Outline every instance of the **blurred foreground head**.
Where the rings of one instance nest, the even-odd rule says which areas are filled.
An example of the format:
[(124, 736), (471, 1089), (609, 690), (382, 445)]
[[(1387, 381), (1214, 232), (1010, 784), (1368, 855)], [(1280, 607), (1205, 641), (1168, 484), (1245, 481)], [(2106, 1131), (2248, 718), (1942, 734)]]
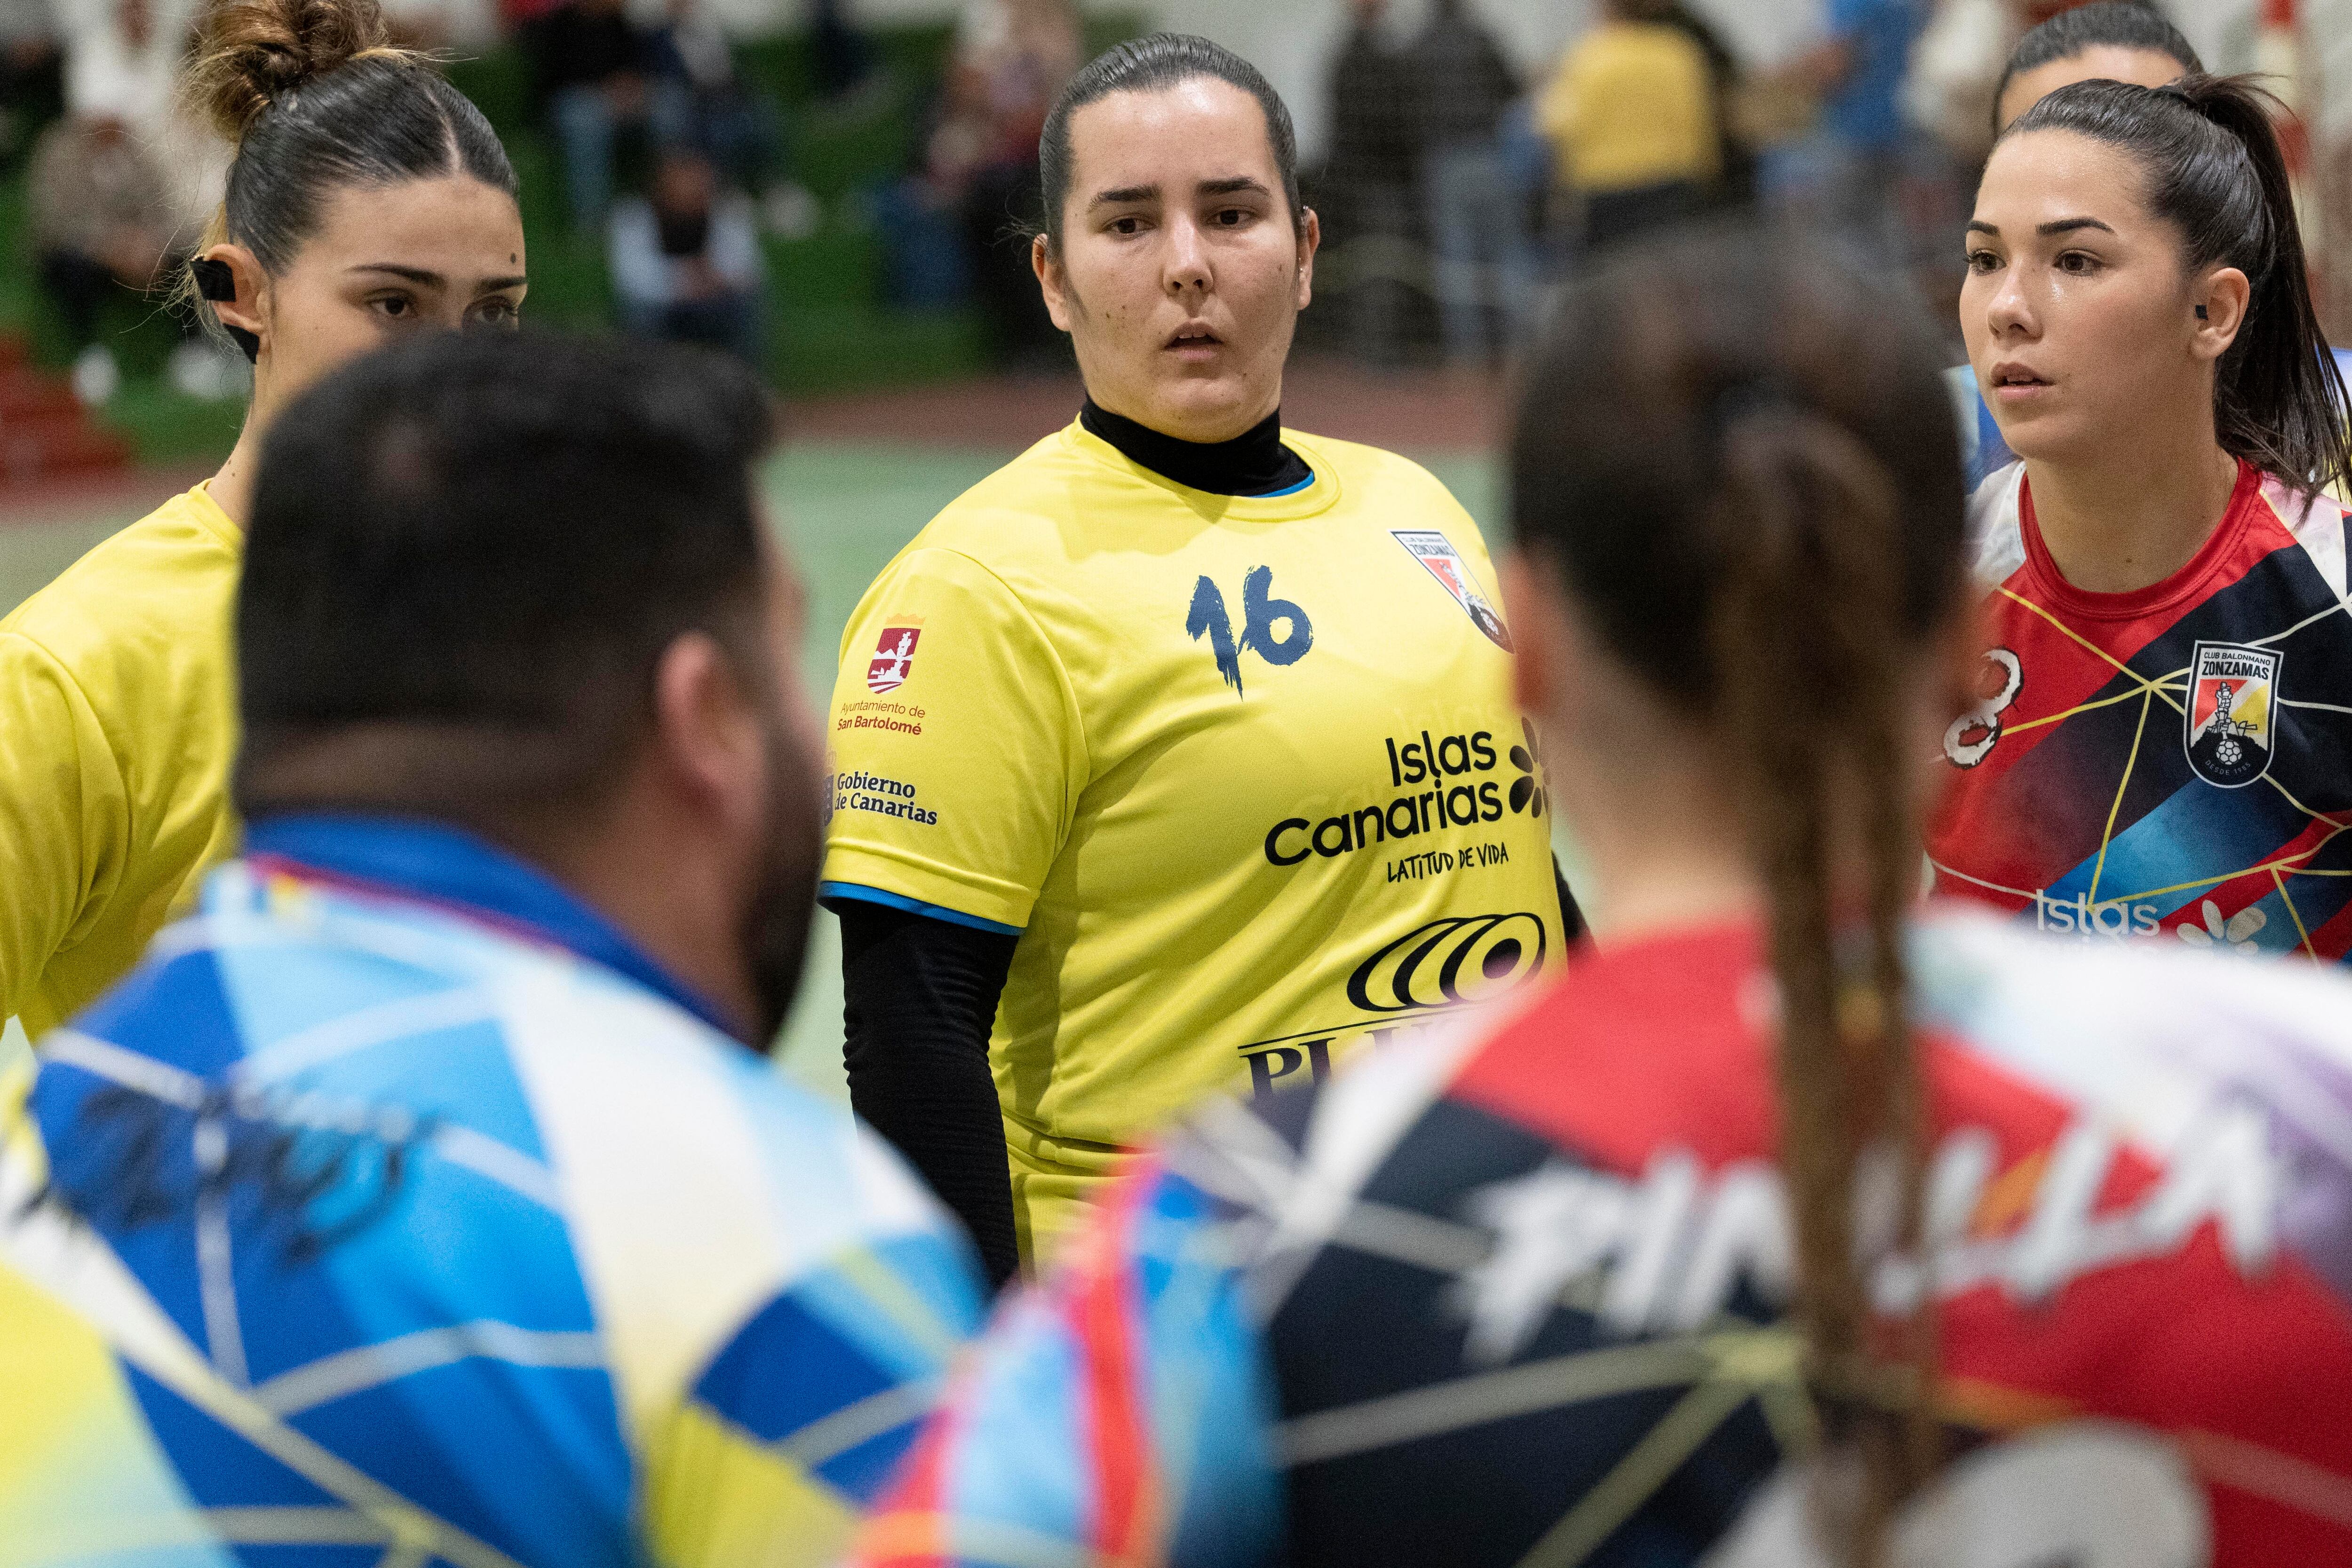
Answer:
[(234, 789), (248, 820), (295, 810), (390, 812), (455, 823), (539, 863), (598, 907), (758, 1044), (772, 1037), (797, 984), (818, 855), (815, 744), (796, 665), (801, 595), (766, 537), (753, 465), (772, 442), (772, 413), (763, 388), (733, 362), (667, 345), (474, 334), (422, 340), (352, 364), (306, 392), (269, 440), (257, 486), (236, 624), (243, 747)]
[(2176, 26), (2147, 0), (2097, 0), (2053, 15), (2025, 33), (2014, 46), (1996, 89), (1992, 130), (1997, 136), (2048, 94), (2078, 81), (2105, 79), (2155, 88), (2205, 68), (2198, 54)]
[(1568, 295), (1535, 355), (1523, 390), (1511, 455), (1517, 559), (1507, 580), (1525, 703), (1543, 718), (1563, 815), (1594, 855), (1603, 913), (1685, 925), (1763, 904), (1780, 991), (1781, 1156), (1791, 1195), (1809, 1375), (1831, 1441), (1853, 1451), (1869, 1483), (1849, 1520), (1856, 1544), (1878, 1541), (1895, 1505), (1933, 1469), (1932, 1420), (1922, 1396), (1933, 1339), (1917, 1324), (1891, 1385), (1871, 1354), (1869, 1305), (1854, 1254), (1853, 1196), (1864, 1149), (1882, 1142), (1906, 1153), (1906, 1233), (1916, 1237), (1921, 1182), (1920, 1092), (1906, 1025), (1900, 922), (1918, 881), (1917, 824), (1967, 665), (1962, 471), (1936, 332), (1897, 278), (1822, 246), (1763, 227), (1681, 235), (1624, 252)]

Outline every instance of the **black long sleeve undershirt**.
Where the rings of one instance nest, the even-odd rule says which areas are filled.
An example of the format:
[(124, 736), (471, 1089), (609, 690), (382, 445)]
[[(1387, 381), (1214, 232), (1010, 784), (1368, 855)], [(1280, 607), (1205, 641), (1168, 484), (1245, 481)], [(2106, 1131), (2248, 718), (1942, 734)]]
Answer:
[(1586, 932), (1586, 923), (1555, 853), (1553, 857), (1556, 888), (1560, 908), (1562, 925), (1561, 940), (1563, 950), (1573, 946)]
[(1018, 1270), (1017, 1239), (997, 1093), (989, 1065), (988, 1039), (1018, 938), (857, 900), (835, 900), (842, 928), (845, 993), (845, 1061), (853, 1110), (893, 1145), (969, 1229), (992, 1287), (1002, 1287)]

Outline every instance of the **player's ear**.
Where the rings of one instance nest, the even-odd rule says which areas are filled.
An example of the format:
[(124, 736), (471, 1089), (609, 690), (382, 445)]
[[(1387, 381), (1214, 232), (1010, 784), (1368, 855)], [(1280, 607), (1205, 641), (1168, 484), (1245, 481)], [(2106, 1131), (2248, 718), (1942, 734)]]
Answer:
[(2192, 334), (2192, 352), (2199, 358), (2217, 360), (2227, 351), (2245, 323), (2251, 299), (2251, 286), (2245, 273), (2237, 267), (2223, 266), (2211, 268), (2192, 288), (2195, 320)]
[(1296, 308), (1303, 310), (1311, 303), (1314, 264), (1320, 242), (1319, 217), (1313, 208), (1304, 208), (1297, 246), (1297, 278), (1296, 291)]
[(663, 652), (654, 670), (654, 765), (671, 795), (707, 818), (714, 817), (750, 841), (757, 833), (767, 794), (765, 734), (757, 705), (761, 697), (718, 642), (704, 632), (680, 633)]
[(226, 242), (210, 246), (191, 262), (199, 298), (210, 306), (219, 320), (250, 361), (257, 358), (268, 339), (268, 274), (252, 252), (242, 245)]
[(1066, 332), (1071, 331), (1070, 314), (1064, 268), (1049, 236), (1041, 232), (1032, 239), (1032, 265), (1051, 319), (1056, 328)]

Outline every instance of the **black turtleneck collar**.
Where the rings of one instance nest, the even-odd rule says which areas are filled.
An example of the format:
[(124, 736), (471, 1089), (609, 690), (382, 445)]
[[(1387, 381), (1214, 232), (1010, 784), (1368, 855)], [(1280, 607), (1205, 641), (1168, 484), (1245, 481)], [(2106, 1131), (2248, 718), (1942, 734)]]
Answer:
[(1279, 410), (1241, 435), (1220, 443), (1192, 443), (1167, 435), (1100, 408), (1089, 396), (1084, 402), (1078, 417), (1083, 427), (1144, 468), (1182, 486), (1208, 493), (1236, 497), (1265, 497), (1298, 488), (1314, 479), (1308, 464), (1281, 443)]

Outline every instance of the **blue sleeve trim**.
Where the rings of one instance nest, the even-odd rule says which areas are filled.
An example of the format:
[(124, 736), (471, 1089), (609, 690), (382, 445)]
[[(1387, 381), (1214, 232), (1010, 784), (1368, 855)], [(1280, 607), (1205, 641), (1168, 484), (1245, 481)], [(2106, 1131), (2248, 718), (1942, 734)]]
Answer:
[(864, 885), (830, 881), (819, 883), (818, 902), (828, 904), (838, 899), (867, 902), (987, 932), (1019, 936), (1024, 929)]
[(1317, 477), (1310, 468), (1307, 477), (1290, 486), (1250, 498), (1275, 498), (1295, 495), (1309, 489), (1317, 481)]

